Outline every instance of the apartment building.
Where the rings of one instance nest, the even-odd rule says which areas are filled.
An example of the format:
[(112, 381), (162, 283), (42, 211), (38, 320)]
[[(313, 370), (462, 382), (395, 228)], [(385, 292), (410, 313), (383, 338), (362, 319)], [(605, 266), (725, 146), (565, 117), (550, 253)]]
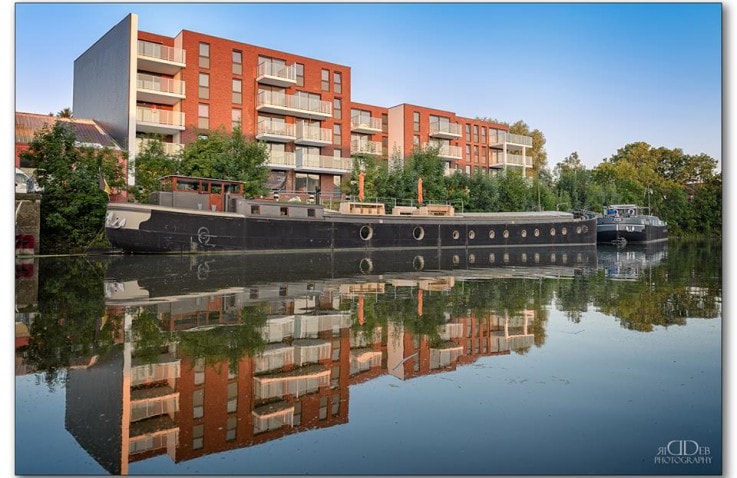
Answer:
[(506, 125), (458, 117), (454, 113), (405, 104), (387, 108), (352, 101), (350, 67), (186, 30), (173, 37), (138, 30), (138, 15), (130, 14), (75, 60), (73, 110), (76, 116), (95, 119), (129, 154), (129, 184), (134, 184), (135, 157), (152, 134), (161, 136), (167, 152), (174, 153), (200, 136), (219, 129), (229, 132), (239, 125), (245, 135), (266, 142), (269, 152), (269, 187), (276, 191), (337, 193), (342, 178), (352, 171), (352, 156), (365, 155), (383, 158), (410, 154), (415, 146), (436, 146), (447, 165), (447, 171), (490, 171), (510, 166), (531, 167), (524, 151), (531, 146), (531, 138), (510, 136)]

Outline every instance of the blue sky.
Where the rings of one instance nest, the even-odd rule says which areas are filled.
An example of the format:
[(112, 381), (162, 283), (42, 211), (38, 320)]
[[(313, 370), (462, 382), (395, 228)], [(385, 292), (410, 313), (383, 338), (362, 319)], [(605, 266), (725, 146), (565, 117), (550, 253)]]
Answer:
[(594, 166), (630, 142), (644, 141), (655, 147), (680, 148), (687, 154), (705, 153), (721, 162), (722, 148), (722, 3), (400, 3), (240, 4), (161, 3), (16, 3), (14, 7), (15, 49), (15, 110), (46, 114), (72, 106), (73, 61), (128, 13), (139, 14), (139, 29), (170, 36), (186, 29), (350, 66), (352, 70), (352, 100), (387, 107), (405, 102), (452, 111), (464, 117), (489, 117), (510, 123), (520, 120), (545, 133), (549, 168), (575, 151), (589, 168)]

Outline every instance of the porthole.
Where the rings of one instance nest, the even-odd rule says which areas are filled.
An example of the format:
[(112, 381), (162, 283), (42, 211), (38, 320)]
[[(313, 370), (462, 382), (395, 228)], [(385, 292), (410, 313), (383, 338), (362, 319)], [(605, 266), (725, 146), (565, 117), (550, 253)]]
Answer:
[(527, 233), (526, 229), (523, 229), (521, 232), (521, 234), (522, 238), (526, 238), (527, 237)]
[(460, 234), (458, 230), (454, 230), (452, 234), (452, 237), (454, 240), (458, 240), (460, 238)]
[(562, 262), (563, 264), (567, 264), (568, 260), (567, 254), (565, 253), (563, 253), (562, 256)]
[(509, 237), (509, 231), (505, 229), (503, 232), (503, 236), (505, 239)]
[(362, 226), (359, 232), (361, 238), (365, 241), (367, 241), (371, 239), (373, 235), (373, 228), (369, 225), (366, 225)]
[(491, 264), (495, 263), (495, 253), (490, 253), (489, 256), (489, 263)]
[(494, 239), (495, 237), (495, 232), (492, 228), (489, 232), (489, 237), (490, 239)]
[(582, 228), (580, 225), (576, 227), (576, 232), (577, 234), (581, 234), (582, 232)]
[(550, 234), (551, 236), (555, 236), (556, 234), (556, 230), (553, 226), (550, 230)]
[(422, 271), (424, 269), (425, 261), (423, 256), (416, 256), (413, 260), (413, 268), (418, 271)]
[(474, 230), (470, 230), (468, 233), (468, 235), (469, 239), (474, 240), (476, 235)]
[(583, 226), (582, 227), (583, 233), (587, 233), (589, 228), (587, 228), (589, 227), (585, 225)]
[(503, 256), (503, 262), (505, 263), (509, 263), (509, 255), (508, 253), (504, 253)]
[(526, 253), (522, 253), (521, 258), (522, 263), (526, 263), (527, 261), (527, 255)]
[(413, 235), (414, 239), (418, 240), (418, 241), (423, 239), (425, 234), (424, 228), (420, 226), (416, 226), (413, 231)]
[(363, 258), (360, 263), (359, 265), (359, 269), (361, 273), (366, 274), (371, 273), (373, 270), (373, 263), (371, 259), (369, 258)]
[(475, 264), (476, 260), (475, 259), (475, 255), (473, 254), (469, 254), (468, 259), (469, 264)]
[(567, 236), (567, 229), (566, 227), (562, 227), (561, 232), (561, 234), (565, 236), (566, 234)]
[(540, 257), (539, 253), (535, 253), (534, 256), (534, 261), (535, 263), (539, 263), (540, 259)]
[(550, 261), (551, 263), (555, 263), (557, 259), (557, 258), (555, 253), (551, 253), (550, 257)]
[(460, 263), (460, 259), (459, 255), (453, 255), (452, 257), (452, 261), (453, 265), (459, 265)]
[(535, 228), (534, 231), (534, 235), (535, 237), (539, 237), (540, 233), (539, 229)]

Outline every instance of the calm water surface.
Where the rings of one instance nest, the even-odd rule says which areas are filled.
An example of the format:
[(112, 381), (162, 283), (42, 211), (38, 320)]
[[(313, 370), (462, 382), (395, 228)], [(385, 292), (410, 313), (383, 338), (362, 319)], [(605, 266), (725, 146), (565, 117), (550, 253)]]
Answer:
[(207, 256), (47, 258), (16, 262), (15, 474), (542, 474), (720, 474), (722, 470), (722, 244), (671, 242), (668, 246), (572, 249), (502, 249), (417, 252)]

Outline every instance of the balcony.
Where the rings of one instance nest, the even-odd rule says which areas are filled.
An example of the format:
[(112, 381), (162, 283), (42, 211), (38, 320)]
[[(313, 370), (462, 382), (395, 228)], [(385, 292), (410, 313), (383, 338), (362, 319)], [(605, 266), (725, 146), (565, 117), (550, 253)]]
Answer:
[(508, 133), (504, 132), (500, 132), (495, 135), (491, 135), (489, 143), (492, 147), (501, 148), (505, 146), (528, 147), (532, 147), (532, 137)]
[(456, 139), (462, 137), (461, 129), (459, 124), (451, 123), (431, 123), (429, 133), (430, 137), (436, 138), (449, 139)]
[(295, 143), (300, 145), (319, 146), (324, 146), (332, 144), (333, 138), (333, 132), (329, 129), (320, 127), (316, 125), (307, 125), (302, 123), (298, 123), (296, 129), (296, 136)]
[(369, 117), (363, 116), (353, 116), (351, 119), (351, 131), (356, 133), (371, 134), (382, 133), (382, 122), (380, 118)]
[(141, 40), (138, 40), (138, 44), (137, 69), (157, 73), (169, 75), (174, 75), (186, 66), (186, 58), (185, 51), (181, 49)]
[(497, 168), (501, 169), (507, 166), (513, 166), (529, 168), (533, 166), (531, 157), (515, 154), (505, 153), (507, 154), (500, 154), (498, 159), (496, 160), (491, 159), (490, 162), (489, 167), (493, 168)]
[(175, 134), (185, 130), (185, 115), (183, 112), (173, 111), (144, 107), (136, 107), (136, 113), (137, 131), (151, 133), (167, 135), (168, 134)]
[(311, 363), (316, 363), (330, 358), (332, 349), (330, 341), (319, 339), (297, 339), (293, 342), (295, 351), (294, 358), (295, 365), (302, 366)]
[(141, 385), (173, 380), (180, 377), (180, 361), (177, 359), (170, 362), (135, 364), (131, 367), (131, 387)]
[(320, 120), (332, 117), (332, 106), (331, 102), (318, 99), (295, 95), (289, 95), (281, 92), (263, 91), (259, 91), (257, 99), (257, 111), (264, 112), (289, 115), (303, 118)]
[(288, 66), (278, 63), (266, 61), (258, 64), (257, 79), (257, 83), (267, 84), (275, 86), (286, 87), (296, 85), (296, 66), (295, 64)]
[(283, 372), (254, 377), (254, 382), (253, 391), (256, 399), (265, 399), (293, 395), (296, 397), (315, 392), (321, 387), (325, 387), (329, 386), (330, 382), (331, 371), (323, 366), (315, 364)]
[(296, 156), (294, 152), (274, 151), (269, 152), (269, 161), (268, 166), (273, 169), (295, 169), (296, 163)]
[(167, 415), (173, 418), (175, 413), (179, 411), (179, 393), (174, 391), (171, 387), (164, 387), (144, 388), (131, 391), (131, 404), (130, 421), (133, 422), (147, 419), (162, 415)]
[(457, 146), (443, 144), (425, 143), (423, 145), (423, 149), (432, 148), (438, 148), (438, 157), (446, 161), (451, 161), (460, 160), (462, 157), (462, 151), (461, 147)]
[[(184, 145), (179, 143), (171, 143), (159, 141), (162, 147), (165, 154), (169, 156), (172, 156), (177, 154), (183, 149)], [(137, 138), (137, 154), (141, 154), (141, 153), (149, 144), (155, 141), (147, 138)]]
[(285, 143), (294, 141), (296, 139), (295, 126), (294, 124), (281, 123), (266, 121), (260, 121), (257, 126), (256, 139), (265, 141), (280, 142)]
[(182, 81), (148, 74), (138, 73), (136, 86), (137, 90), (137, 100), (143, 102), (173, 105), (185, 98), (185, 83)]
[(351, 171), (353, 164), (353, 160), (349, 158), (336, 157), (324, 155), (310, 154), (302, 150), (296, 151), (296, 161), (295, 166), (299, 171), (324, 172), (336, 174), (343, 174)]
[(350, 154), (382, 155), (383, 151), (381, 142), (373, 141), (369, 141), (355, 140), (355, 139), (351, 141)]

